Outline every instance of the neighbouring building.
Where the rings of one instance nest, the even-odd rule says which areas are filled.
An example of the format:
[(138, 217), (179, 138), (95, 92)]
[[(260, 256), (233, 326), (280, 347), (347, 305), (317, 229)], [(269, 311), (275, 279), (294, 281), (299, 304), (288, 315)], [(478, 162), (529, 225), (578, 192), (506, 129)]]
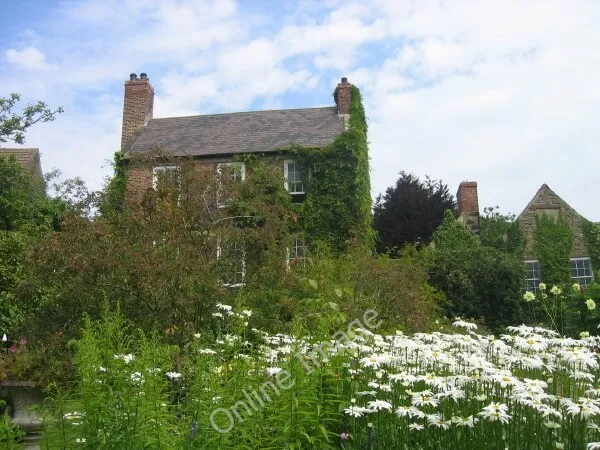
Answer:
[(21, 166), (35, 177), (42, 181), (43, 181), (43, 175), (41, 166), (40, 153), (38, 148), (0, 148), (0, 157), (5, 157), (7, 158), (14, 157)]
[(525, 208), (517, 218), (525, 238), (525, 257), (527, 284), (528, 290), (537, 291), (540, 282), (543, 278), (543, 270), (533, 248), (533, 239), (536, 227), (536, 216), (544, 214), (554, 218), (562, 217), (569, 225), (573, 238), (573, 246), (570, 261), (571, 279), (581, 285), (589, 285), (594, 279), (594, 275), (590, 256), (584, 239), (582, 226), (585, 219), (544, 183)]
[[(532, 291), (537, 291), (540, 283), (543, 279), (543, 269), (534, 251), (534, 237), (537, 225), (536, 217), (544, 214), (556, 219), (560, 217), (566, 220), (570, 228), (573, 239), (572, 252), (570, 258), (571, 280), (582, 285), (589, 285), (594, 279), (594, 270), (588, 249), (583, 236), (583, 228), (584, 218), (544, 183), (516, 219), (520, 226), (525, 240), (524, 260), (526, 271), (526, 289)], [(465, 181), (460, 184), (457, 192), (458, 218), (470, 231), (476, 234), (479, 232), (480, 222), (478, 199), (476, 182)]]

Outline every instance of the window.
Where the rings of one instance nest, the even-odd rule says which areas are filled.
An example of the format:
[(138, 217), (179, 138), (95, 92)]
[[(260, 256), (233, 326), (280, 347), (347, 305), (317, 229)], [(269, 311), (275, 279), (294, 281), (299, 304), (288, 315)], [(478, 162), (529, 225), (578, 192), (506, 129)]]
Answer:
[(217, 258), (219, 262), (219, 273), (223, 286), (234, 287), (238, 287), (244, 285), (245, 273), (245, 252), (242, 244), (220, 241), (217, 250)]
[(540, 279), (540, 266), (539, 261), (535, 260), (525, 261), (526, 271), (526, 285), (525, 290), (537, 293), (539, 289)]
[(284, 163), (285, 189), (293, 195), (305, 194), (305, 190), (304, 183), (302, 179), (302, 172), (300, 167), (296, 161), (292, 160), (285, 160)]
[(221, 163), (217, 164), (217, 172), (221, 175), (229, 175), (229, 180), (235, 182), (240, 182), (245, 180), (245, 163), (241, 162), (232, 162), (228, 163)]
[(180, 187), (181, 175), (180, 167), (176, 166), (157, 166), (153, 168), (153, 188), (159, 191), (173, 190), (178, 191)]
[(293, 268), (295, 267), (306, 268), (307, 258), (307, 251), (306, 242), (302, 239), (298, 238), (294, 238), (291, 246), (287, 250), (287, 263), (288, 267)]
[(219, 185), (217, 193), (217, 205), (219, 208), (223, 208), (227, 206), (227, 201), (223, 198), (228, 196), (223, 192), (228, 190), (228, 185), (245, 181), (245, 163), (241, 162), (232, 162), (230, 163), (221, 163), (217, 164), (217, 172), (219, 176)]
[(586, 286), (593, 282), (593, 275), (590, 258), (570, 258), (571, 277), (572, 281), (581, 285), (582, 286)]

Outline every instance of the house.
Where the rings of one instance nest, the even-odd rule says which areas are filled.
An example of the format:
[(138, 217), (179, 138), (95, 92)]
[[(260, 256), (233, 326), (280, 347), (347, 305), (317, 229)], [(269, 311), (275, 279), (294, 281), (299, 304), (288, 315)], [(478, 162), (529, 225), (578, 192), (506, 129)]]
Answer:
[[(336, 137), (347, 129), (350, 111), (351, 84), (344, 77), (336, 89), (337, 104), (333, 106), (312, 108), (241, 112), (153, 119), (154, 89), (147, 75), (143, 72), (139, 78), (133, 72), (125, 85), (121, 149), (126, 155), (131, 156), (147, 153), (156, 148), (176, 157), (192, 157), (200, 164), (211, 167), (216, 171), (220, 167), (234, 162), (236, 155), (252, 153), (261, 155), (278, 154), (283, 172), (287, 174), (289, 191), (293, 195), (303, 194), (301, 181), (304, 176), (293, 160), (286, 159), (280, 150), (295, 144), (305, 147), (322, 147), (332, 143)], [(140, 193), (151, 187), (158, 173), (164, 170), (158, 165), (154, 167), (136, 167), (128, 170), (128, 191)], [(243, 163), (239, 163), (238, 173), (241, 179), (246, 178)]]
[[(537, 291), (540, 283), (544, 278), (543, 269), (534, 249), (534, 238), (538, 222), (537, 218), (543, 215), (556, 219), (561, 218), (565, 220), (570, 229), (572, 237), (572, 249), (569, 261), (572, 281), (584, 286), (594, 281), (594, 273), (592, 265), (591, 251), (584, 237), (584, 225), (587, 221), (559, 196), (547, 185), (543, 184), (517, 218), (525, 240), (524, 259), (526, 271), (527, 290)], [(479, 219), (479, 209), (477, 193), (477, 182), (462, 182), (457, 192), (457, 200), (459, 220), (473, 233), (478, 233), (480, 224)]]
[(36, 178), (43, 182), (43, 175), (41, 167), (40, 153), (38, 148), (0, 148), (0, 157), (11, 158), (9, 157), (14, 157), (19, 164)]
[[(175, 158), (191, 159), (203, 171), (216, 174), (227, 168), (235, 180), (243, 182), (247, 175), (245, 163), (239, 160), (241, 155), (255, 155), (279, 167), (285, 178), (285, 187), (295, 203), (300, 203), (311, 194), (308, 187), (313, 186), (313, 200), (316, 192), (323, 200), (327, 195), (335, 201), (324, 201), (320, 211), (315, 212), (319, 219), (310, 221), (328, 229), (323, 235), (338, 238), (337, 248), (341, 248), (339, 241), (349, 242), (358, 235), (370, 233), (371, 206), (367, 148), (366, 127), (359, 91), (343, 77), (334, 92), (335, 105), (309, 108), (238, 112), (181, 117), (153, 118), (153, 111), (155, 91), (146, 73), (132, 74), (125, 84), (121, 148), (127, 160), (131, 161), (144, 155), (150, 155), (157, 149)], [(345, 160), (337, 174), (346, 174), (340, 183), (344, 189), (326, 192), (317, 190), (319, 168), (303, 166), (293, 155), (292, 149), (329, 150), (337, 143), (339, 151), (320, 152), (328, 158)], [(127, 194), (129, 199), (139, 200), (163, 178), (179, 170), (176, 165), (151, 159), (149, 163), (129, 164), (127, 171)], [(293, 258), (303, 258), (307, 249), (303, 240), (294, 240), (289, 249)], [(355, 126), (362, 121), (351, 120), (352, 107), (365, 124), (364, 128)], [(340, 211), (351, 215), (351, 221), (339, 221)], [(353, 142), (360, 141), (358, 145), (347, 145), (339, 140), (342, 136)], [(338, 230), (341, 223), (352, 224), (353, 229)], [(346, 198), (339, 198), (339, 192), (347, 192)], [(311, 201), (311, 206), (318, 206), (319, 201)], [(341, 204), (336, 210), (335, 199)]]

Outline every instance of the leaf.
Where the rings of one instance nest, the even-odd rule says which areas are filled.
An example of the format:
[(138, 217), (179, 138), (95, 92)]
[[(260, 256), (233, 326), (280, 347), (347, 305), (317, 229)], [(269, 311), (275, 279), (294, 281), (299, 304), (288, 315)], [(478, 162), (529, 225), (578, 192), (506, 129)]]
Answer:
[(337, 303), (333, 302), (328, 302), (329, 307), (333, 310), (335, 311), (339, 311), (339, 305)]
[(317, 289), (318, 289), (318, 284), (316, 280), (310, 279), (309, 278), (309, 283), (312, 288)]
[(336, 288), (335, 290), (335, 294), (340, 298), (342, 297), (343, 293), (341, 289), (340, 288)]

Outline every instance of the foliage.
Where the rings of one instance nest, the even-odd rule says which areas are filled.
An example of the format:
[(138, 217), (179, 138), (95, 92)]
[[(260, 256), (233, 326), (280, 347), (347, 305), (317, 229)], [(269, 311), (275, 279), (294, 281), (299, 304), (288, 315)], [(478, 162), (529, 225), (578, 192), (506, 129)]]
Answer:
[(291, 154), (299, 163), (305, 172), (311, 174), (307, 184), (307, 192), (304, 202), (297, 205), (299, 228), (315, 246), (317, 242), (326, 243), (336, 254), (342, 254), (350, 247), (358, 245), (368, 249), (373, 247), (374, 238), (372, 222), (367, 131), (366, 119), (360, 91), (353, 85), (348, 129), (339, 135), (332, 144), (322, 148), (304, 148), (297, 146), (281, 150), (287, 154)]
[(599, 271), (600, 271), (600, 227), (592, 222), (584, 219), (582, 222), (582, 228), (583, 238), (588, 251), (588, 254), (591, 260), (592, 267)]
[[(101, 321), (87, 321), (80, 340), (75, 343), (78, 381), (71, 395), (55, 390), (48, 403), (45, 439), (50, 448), (120, 449), (124, 448), (201, 449), (375, 449), (418, 448), (447, 450), (461, 448), (525, 448), (539, 450), (550, 448), (594, 448), (599, 438), (600, 403), (595, 392), (598, 375), (597, 336), (575, 340), (563, 339), (551, 330), (522, 326), (509, 328), (502, 338), (475, 333), (476, 325), (459, 319), (452, 325), (469, 330), (463, 334), (428, 333), (380, 335), (377, 322), (343, 324), (335, 334), (318, 340), (306, 335), (301, 321), (296, 322), (293, 334), (270, 334), (252, 327), (253, 312), (224, 304), (216, 304), (219, 332), (189, 335), (182, 347), (169, 347), (133, 329), (118, 313), (104, 313)], [(525, 442), (522, 436), (536, 436)]]
[(440, 250), (462, 248), (470, 248), (478, 246), (479, 243), (476, 237), (469, 232), (463, 225), (458, 222), (451, 210), (445, 210), (443, 221), (433, 234), (433, 242), (436, 249)]
[(240, 294), (240, 300), (260, 312), (255, 319), (258, 326), (268, 330), (290, 332), (289, 325), (297, 317), (303, 318), (306, 328), (312, 334), (332, 333), (341, 321), (357, 319), (367, 309), (374, 309), (387, 323), (408, 331), (433, 329), (435, 320), (440, 318), (445, 297), (428, 283), (428, 271), (430, 260), (427, 251), (419, 251), (413, 247), (406, 247), (395, 260), (387, 256), (377, 256), (367, 255), (359, 248), (344, 255), (334, 256), (321, 250), (312, 253), (305, 269), (289, 271), (287, 277), (272, 280), (254, 287), (246, 287)]
[[(114, 306), (118, 300), (126, 317), (146, 332), (154, 330), (176, 341), (190, 328), (199, 329), (211, 326), (211, 319), (206, 313), (218, 299), (235, 295), (235, 291), (227, 287), (229, 275), (244, 271), (244, 283), (249, 287), (259, 283), (265, 271), (281, 275), (285, 273), (284, 260), (288, 224), (291, 220), (285, 206), (275, 202), (273, 188), (283, 190), (283, 183), (264, 181), (273, 177), (257, 176), (242, 184), (215, 179), (214, 175), (196, 171), (192, 162), (182, 163), (180, 185), (147, 192), (141, 205), (130, 204), (119, 215), (91, 220), (84, 216), (71, 214), (64, 218), (61, 232), (50, 235), (33, 250), (28, 261), (32, 274), (21, 299), (35, 308), (35, 316), (25, 329), (31, 339), (61, 332), (66, 340), (76, 335), (84, 313), (93, 318), (100, 317), (99, 298)], [(221, 196), (232, 196), (227, 206), (220, 209), (217, 205), (217, 186)], [(243, 259), (226, 251), (236, 246), (246, 255)], [(271, 170), (258, 164), (252, 168), (256, 174)]]
[(36, 178), (22, 167), (13, 156), (7, 158), (0, 156), (0, 230), (13, 231), (18, 230), (38, 234), (55, 228), (59, 212), (56, 204), (47, 198), (45, 192), (45, 187), (42, 181)]
[(570, 265), (569, 263), (573, 245), (573, 238), (571, 229), (567, 221), (562, 217), (555, 219), (546, 214), (540, 216), (536, 216), (536, 227), (533, 238), (533, 249), (534, 253), (540, 262), (541, 273), (543, 274), (543, 281), (552, 284), (570, 283)]
[(19, 113), (13, 112), (14, 107), (21, 98), (19, 94), (13, 93), (8, 97), (0, 97), (0, 143), (4, 143), (8, 141), (13, 141), (18, 144), (23, 144), (25, 141), (25, 133), (29, 127), (39, 122), (45, 122), (54, 121), (57, 115), (63, 112), (63, 108), (60, 107), (53, 111), (43, 102), (39, 101), (35, 104), (29, 104)]
[(379, 238), (378, 245), (378, 252), (383, 253), (400, 248), (410, 243), (424, 245), (429, 245), (434, 232), (442, 222), (445, 210), (454, 210), (456, 206), (455, 199), (449, 191), (447, 186), (439, 180), (432, 180), (427, 176), (424, 182), (412, 174), (401, 172), (395, 186), (388, 187), (384, 196), (378, 195), (374, 209), (374, 226)]
[(515, 214), (504, 215), (499, 212), (497, 205), (495, 208), (489, 207), (484, 208), (484, 215), (480, 221), (480, 232), (479, 236), (482, 244), (486, 246), (495, 248), (503, 252), (518, 255), (523, 255), (525, 244), (524, 236), (520, 226), (515, 220)]
[(48, 232), (58, 229), (60, 218), (66, 208), (63, 200), (46, 197), (44, 183), (33, 176), (20, 165), (14, 157), (7, 158), (0, 156), (0, 332), (13, 332), (25, 320), (25, 309), (23, 303), (18, 299), (17, 291), (22, 282), (27, 278), (27, 270), (24, 262), (27, 249), (42, 238)]
[(0, 398), (0, 442), (5, 450), (19, 450), (23, 448), (21, 441), (25, 433), (16, 426), (11, 423), (8, 415), (3, 412), (6, 406), (6, 402)]
[(430, 270), (431, 284), (446, 295), (450, 303), (446, 308), (446, 313), (452, 316), (462, 316), (485, 319), (487, 325), (493, 327), (503, 326), (520, 320), (521, 300), (521, 290), (524, 278), (524, 269), (521, 256), (502, 252), (494, 248), (483, 245), (460, 224), (448, 210), (442, 224), (434, 234), (434, 262)]
[(98, 208), (99, 212), (102, 217), (110, 217), (122, 211), (125, 207), (126, 185), (126, 177), (127, 161), (122, 152), (115, 152), (112, 165), (113, 169), (113, 176), (106, 181), (105, 189), (100, 195)]
[(600, 301), (600, 284), (594, 283), (583, 288), (579, 284), (567, 285), (564, 290), (556, 285), (549, 290), (544, 283), (540, 283), (539, 293), (526, 292), (523, 296), (525, 302), (528, 322), (548, 327), (564, 335), (576, 337), (582, 333), (595, 334), (600, 323), (600, 312), (595, 305)]

